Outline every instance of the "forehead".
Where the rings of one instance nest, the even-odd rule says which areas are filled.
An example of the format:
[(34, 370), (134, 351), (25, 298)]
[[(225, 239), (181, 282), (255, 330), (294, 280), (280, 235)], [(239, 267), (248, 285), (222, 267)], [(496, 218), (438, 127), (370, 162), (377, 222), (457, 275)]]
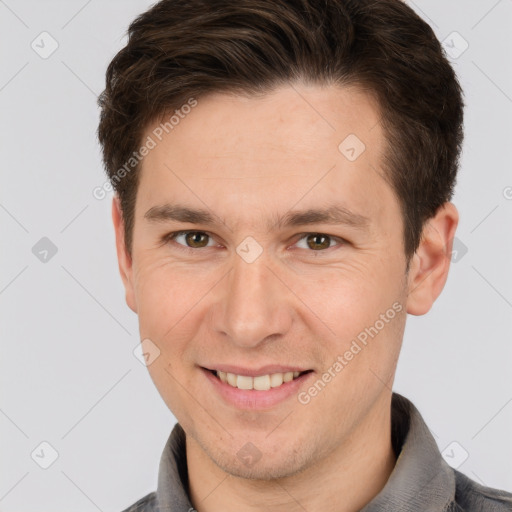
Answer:
[(172, 203), (210, 209), (233, 222), (261, 222), (264, 218), (266, 227), (280, 224), (275, 220), (291, 209), (307, 210), (323, 205), (339, 205), (359, 215), (378, 218), (386, 204), (395, 201), (394, 195), (382, 175), (381, 160), (385, 142), (377, 104), (373, 98), (359, 89), (330, 86), (304, 86), (294, 85), (280, 88), (259, 98), (215, 93), (197, 99), (197, 105), (181, 115), (178, 123), (173, 126), (156, 122), (147, 128), (144, 138), (152, 137), (156, 144), (143, 161), (137, 202), (150, 208)]

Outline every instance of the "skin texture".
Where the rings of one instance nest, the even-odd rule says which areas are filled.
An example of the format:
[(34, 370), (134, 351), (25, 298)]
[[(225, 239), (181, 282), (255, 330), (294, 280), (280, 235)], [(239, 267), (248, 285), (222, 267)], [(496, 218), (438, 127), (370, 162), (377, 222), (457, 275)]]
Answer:
[[(452, 242), (459, 216), (453, 203), (446, 203), (428, 223), (407, 275), (402, 237), (403, 224), (397, 197), (382, 176), (381, 160), (385, 142), (377, 106), (368, 94), (353, 88), (296, 84), (259, 98), (217, 94), (199, 98), (197, 106), (144, 158), (136, 204), (132, 256), (126, 251), (119, 202), (114, 197), (113, 214), (120, 272), (125, 286), (127, 304), (139, 317), (141, 339), (149, 338), (160, 350), (160, 356), (147, 368), (159, 392), (187, 434), (187, 459), (192, 503), (199, 512), (261, 510), (355, 511), (363, 507), (382, 489), (396, 462), (390, 442), (390, 411), (391, 391), (407, 314), (425, 315), (444, 287), (448, 274)], [(314, 370), (298, 391), (306, 391), (349, 347), (360, 332), (374, 324), (395, 303), (402, 308), (330, 382), (305, 405), (295, 395), (264, 411), (239, 409), (223, 401), (200, 368), (223, 363), (256, 369), (266, 364), (291, 365)], [(343, 225), (316, 224), (269, 229), (268, 223), (288, 212), (331, 205), (335, 203), (370, 219), (366, 231)], [(214, 226), (172, 221), (151, 222), (143, 216), (153, 206), (174, 203), (210, 210), (219, 223)], [(349, 161), (337, 147), (350, 134), (356, 134), (367, 148), (354, 162)], [(237, 246), (249, 235), (262, 247), (262, 254), (250, 264), (236, 253)], [(262, 457), (249, 467), (236, 454), (250, 441)], [(187, 246), (186, 236), (162, 242), (167, 234), (182, 230), (201, 231), (204, 237)], [(314, 238), (314, 234), (330, 235), (326, 242)], [(156, 126), (148, 126), (144, 139)]]

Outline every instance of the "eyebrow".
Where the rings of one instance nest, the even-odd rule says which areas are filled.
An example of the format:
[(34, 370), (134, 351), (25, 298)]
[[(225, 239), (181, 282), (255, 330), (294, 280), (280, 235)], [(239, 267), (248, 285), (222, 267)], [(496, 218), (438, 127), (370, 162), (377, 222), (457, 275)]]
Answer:
[[(275, 215), (267, 226), (269, 230), (281, 229), (284, 227), (295, 227), (304, 225), (317, 224), (345, 225), (351, 227), (363, 230), (368, 228), (371, 222), (369, 218), (360, 214), (351, 211), (340, 205), (334, 205), (325, 208), (315, 209), (309, 209), (301, 211), (291, 211), (280, 217)], [(213, 226), (217, 225), (221, 223), (228, 225), (225, 221), (216, 216), (212, 215), (208, 210), (190, 208), (186, 206), (177, 204), (173, 205), (169, 203), (152, 207), (145, 213), (144, 217), (151, 222), (161, 222), (172, 221)], [(220, 219), (220, 223), (215, 219)]]

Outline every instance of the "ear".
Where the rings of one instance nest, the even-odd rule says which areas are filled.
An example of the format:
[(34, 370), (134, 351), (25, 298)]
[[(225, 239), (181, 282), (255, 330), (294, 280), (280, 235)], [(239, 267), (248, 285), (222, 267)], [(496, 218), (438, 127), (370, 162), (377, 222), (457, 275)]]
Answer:
[(125, 236), (123, 215), (119, 199), (117, 195), (115, 195), (112, 202), (112, 218), (115, 231), (117, 255), (120, 274), (125, 288), (126, 303), (132, 311), (137, 312), (134, 289), (133, 278), (133, 272), (132, 259), (125, 245)]
[(444, 287), (447, 279), (451, 260), (453, 240), (459, 219), (458, 211), (453, 203), (446, 202), (438, 210), (434, 217), (428, 220), (424, 227), (420, 244), (412, 260), (408, 278), (408, 294), (406, 306), (407, 313), (414, 315), (423, 315), (429, 311)]

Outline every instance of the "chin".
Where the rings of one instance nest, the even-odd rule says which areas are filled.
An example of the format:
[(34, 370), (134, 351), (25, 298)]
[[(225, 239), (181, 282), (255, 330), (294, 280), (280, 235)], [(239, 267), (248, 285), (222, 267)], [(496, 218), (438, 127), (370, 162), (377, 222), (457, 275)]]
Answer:
[(216, 465), (225, 472), (235, 477), (253, 480), (260, 480), (264, 481), (269, 480), (283, 479), (297, 474), (303, 471), (313, 463), (309, 455), (304, 452), (304, 447), (299, 447), (295, 448), (291, 447), (284, 448), (282, 445), (278, 448), (271, 448), (260, 452), (252, 445), (247, 443), (242, 449), (238, 450), (234, 458), (232, 452), (227, 453), (225, 452), (208, 453), (209, 456)]
[(219, 462), (227, 462), (221, 465), (217, 464), (223, 471), (232, 476), (245, 479), (253, 480), (268, 481), (286, 478), (301, 472), (302, 468), (298, 468), (294, 462), (290, 461), (284, 464), (282, 459), (276, 464), (263, 464), (262, 460), (250, 467), (239, 463), (240, 462), (221, 461)]

